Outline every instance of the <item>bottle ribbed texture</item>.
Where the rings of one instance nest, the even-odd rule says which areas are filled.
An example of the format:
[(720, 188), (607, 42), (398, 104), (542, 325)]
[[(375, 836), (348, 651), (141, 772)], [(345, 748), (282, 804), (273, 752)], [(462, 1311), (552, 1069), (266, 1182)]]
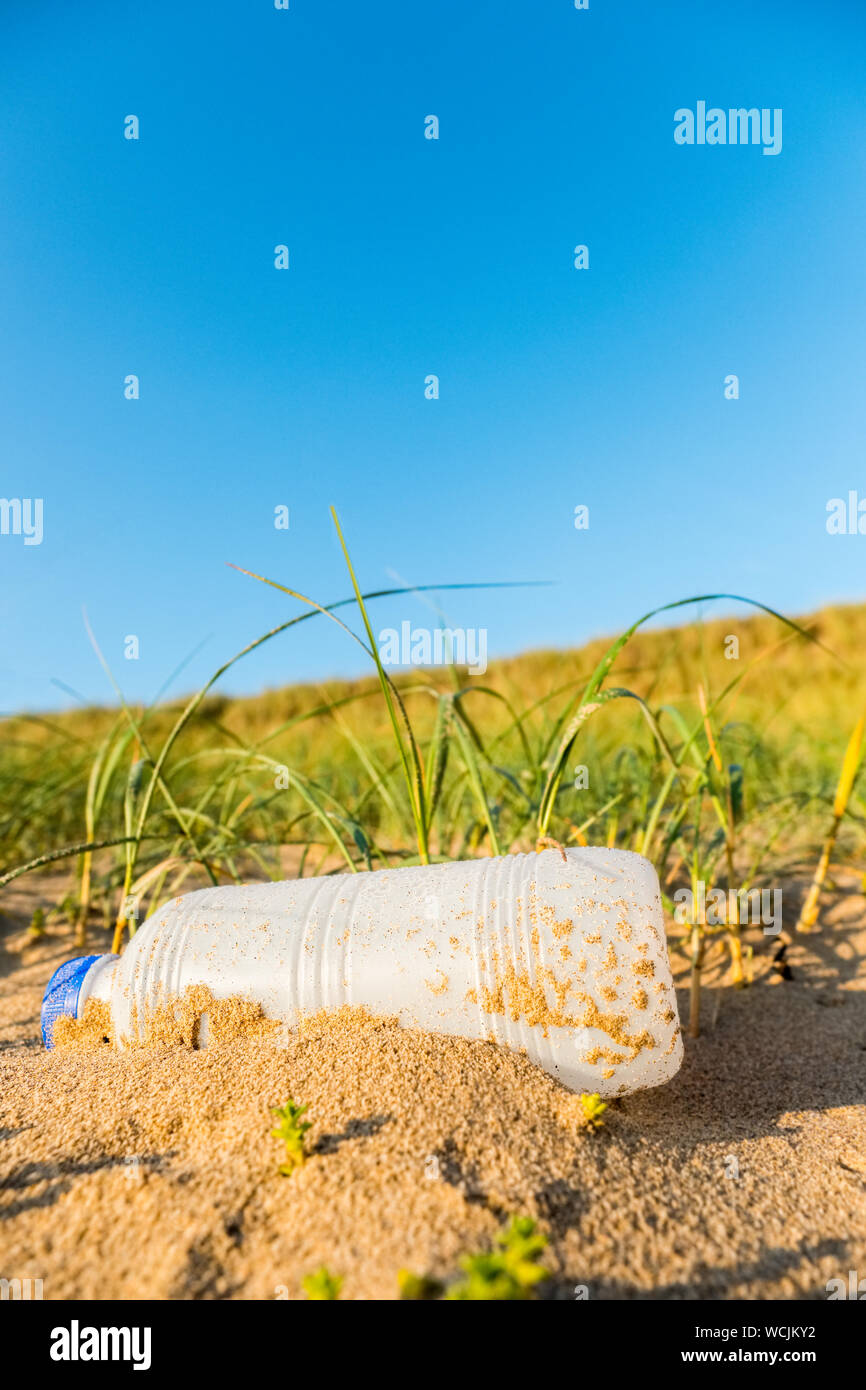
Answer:
[[(119, 1038), (142, 1035), (150, 1015), (196, 984), (210, 988), (217, 1000), (237, 995), (259, 1003), (266, 1016), (294, 1024), (299, 1016), (352, 1004), (399, 1017), (408, 1025), (474, 1038), (488, 1038), (522, 1052), (568, 1084), (610, 1095), (666, 1079), (679, 1067), (681, 1046), (654, 871), (644, 859), (621, 851), (579, 849), (514, 855), (468, 862), (285, 882), (200, 890), (169, 904), (140, 929), (103, 983)], [(635, 979), (653, 981), (645, 990), (635, 988)], [(578, 1020), (594, 1007), (588, 1027)]]

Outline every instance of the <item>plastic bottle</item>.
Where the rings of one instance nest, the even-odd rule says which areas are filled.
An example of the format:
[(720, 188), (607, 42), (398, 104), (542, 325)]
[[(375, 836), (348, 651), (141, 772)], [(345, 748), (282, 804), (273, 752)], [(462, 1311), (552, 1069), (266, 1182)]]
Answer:
[[(663, 1083), (678, 1070), (683, 1053), (656, 874), (649, 862), (635, 853), (597, 848), (579, 848), (461, 862), (195, 891), (163, 906), (138, 930), (121, 956), (93, 956), (68, 962), (51, 978), (43, 1005), (43, 1039), (51, 1047), (54, 1022), (61, 1013), (81, 1017), (89, 998), (107, 1001), (117, 1042), (140, 1037), (150, 1014), (194, 985), (206, 985), (217, 1000), (239, 995), (260, 1004), (265, 1015), (292, 1025), (303, 1014), (350, 1004), (398, 1017), (402, 1024), (523, 1049), (531, 1060), (575, 1090), (612, 1095)], [(199, 1027), (198, 1045), (207, 1045), (207, 1016)]]

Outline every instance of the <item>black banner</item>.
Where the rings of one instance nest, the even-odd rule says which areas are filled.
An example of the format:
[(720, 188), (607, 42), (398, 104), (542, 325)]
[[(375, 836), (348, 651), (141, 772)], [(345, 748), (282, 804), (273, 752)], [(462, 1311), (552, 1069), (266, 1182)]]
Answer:
[[(658, 1377), (677, 1367), (698, 1372), (714, 1366), (729, 1370), (756, 1366), (774, 1374), (807, 1368), (823, 1377), (853, 1363), (862, 1343), (864, 1321), (858, 1309), (838, 1306), (845, 1299), (814, 1302), (713, 1303), (636, 1301), (583, 1301), (548, 1312), (538, 1307), (504, 1324), (483, 1315), (481, 1324), (426, 1323), (433, 1313), (421, 1313), (424, 1333), (460, 1329), (461, 1367), (465, 1373), (465, 1353), (474, 1347), (486, 1360), (499, 1346), (512, 1370), (513, 1351), (523, 1344), (537, 1366), (539, 1346), (534, 1339), (542, 1327), (569, 1342), (550, 1342), (551, 1357), (558, 1364), (564, 1355), (574, 1362), (575, 1373)], [(303, 1302), (56, 1303), (8, 1299), (0, 1309), (7, 1345), (11, 1334), (19, 1351), (26, 1346), (28, 1371), (62, 1381), (71, 1375), (91, 1377), (99, 1369), (151, 1375), (225, 1374), (236, 1364), (281, 1380), (290, 1375), (296, 1358), (306, 1362), (336, 1315), (338, 1328), (346, 1312), (337, 1310), (320, 1326), (317, 1313)], [(405, 1340), (408, 1312), (394, 1308), (383, 1325), (375, 1318), (377, 1341), (371, 1343), (370, 1304), (365, 1304), (363, 1328), (346, 1346), (357, 1369), (361, 1352), (371, 1369), (389, 1356), (387, 1336), (394, 1331), (394, 1355), (405, 1362)], [(332, 1336), (325, 1343), (329, 1377), (337, 1369)]]

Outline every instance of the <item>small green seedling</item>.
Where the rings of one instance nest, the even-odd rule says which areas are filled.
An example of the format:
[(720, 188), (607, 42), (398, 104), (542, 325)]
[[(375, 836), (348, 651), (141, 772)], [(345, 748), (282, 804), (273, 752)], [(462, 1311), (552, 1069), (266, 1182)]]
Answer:
[(33, 913), (28, 931), (28, 934), (31, 939), (40, 939), (45, 933), (45, 912), (41, 907), (37, 907)]
[(475, 1301), (515, 1301), (532, 1299), (537, 1283), (549, 1277), (549, 1271), (537, 1261), (547, 1245), (547, 1237), (538, 1230), (535, 1220), (527, 1217), (514, 1217), (509, 1227), (497, 1234), (493, 1250), (487, 1253), (465, 1256), (459, 1261), (465, 1277), (449, 1287), (444, 1296), (446, 1300)]
[(339, 1298), (339, 1294), (343, 1283), (342, 1277), (332, 1275), (324, 1265), (315, 1272), (307, 1275), (302, 1280), (302, 1286), (309, 1300), (314, 1301), (335, 1301)]
[(398, 1270), (397, 1280), (400, 1300), (427, 1301), (439, 1299), (443, 1293), (444, 1287), (440, 1281), (428, 1275), (418, 1275), (407, 1269)]
[(590, 1094), (583, 1093), (580, 1098), (586, 1122), (588, 1128), (598, 1129), (605, 1123), (602, 1117), (608, 1106), (602, 1100), (598, 1093)]
[(58, 905), (57, 910), (60, 915), (66, 920), (69, 925), (75, 927), (78, 915), (78, 908), (72, 894), (67, 894)]
[(290, 1099), (281, 1107), (272, 1107), (272, 1112), (281, 1122), (271, 1130), (272, 1136), (285, 1144), (286, 1160), (279, 1168), (280, 1174), (287, 1177), (292, 1175), (296, 1168), (302, 1166), (306, 1159), (305, 1144), (305, 1134), (312, 1127), (310, 1122), (302, 1121), (301, 1117), (308, 1108), (308, 1104), (298, 1105)]

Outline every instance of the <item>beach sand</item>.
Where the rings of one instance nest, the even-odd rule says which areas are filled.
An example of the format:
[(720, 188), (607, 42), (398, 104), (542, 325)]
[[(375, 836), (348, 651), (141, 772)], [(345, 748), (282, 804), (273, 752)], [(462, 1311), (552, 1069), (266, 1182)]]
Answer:
[[(542, 1298), (827, 1298), (827, 1280), (866, 1270), (866, 907), (851, 878), (825, 914), (822, 934), (800, 940), (787, 952), (794, 979), (783, 980), (771, 964), (776, 943), (755, 935), (754, 983), (742, 992), (722, 987), (722, 965), (707, 969), (701, 1039), (687, 1039), (684, 1067), (670, 1084), (611, 1103), (602, 1130), (586, 1130), (579, 1101), (521, 1057), (488, 1044), (422, 1034), (356, 1015), (314, 1021), (303, 1035), (190, 1051), (176, 1047), (117, 1052), (103, 1045), (45, 1052), (38, 1023), (42, 991), (52, 969), (73, 953), (68, 932), (57, 929), (33, 944), (24, 928), (45, 884), (36, 878), (6, 890), (0, 922), (0, 1277), (42, 1279), (44, 1299), (299, 1298), (302, 1277), (323, 1265), (343, 1278), (342, 1299), (394, 1299), (399, 1269), (451, 1278), (462, 1253), (484, 1248), (513, 1212), (534, 1215), (549, 1237)], [(291, 1097), (308, 1105), (310, 1159), (291, 1178), (280, 1177), (281, 1145), (271, 1137), (271, 1108)], [(687, 1008), (685, 966), (675, 962), (681, 1013)], [(108, 949), (101, 932), (94, 931), (90, 950)]]

